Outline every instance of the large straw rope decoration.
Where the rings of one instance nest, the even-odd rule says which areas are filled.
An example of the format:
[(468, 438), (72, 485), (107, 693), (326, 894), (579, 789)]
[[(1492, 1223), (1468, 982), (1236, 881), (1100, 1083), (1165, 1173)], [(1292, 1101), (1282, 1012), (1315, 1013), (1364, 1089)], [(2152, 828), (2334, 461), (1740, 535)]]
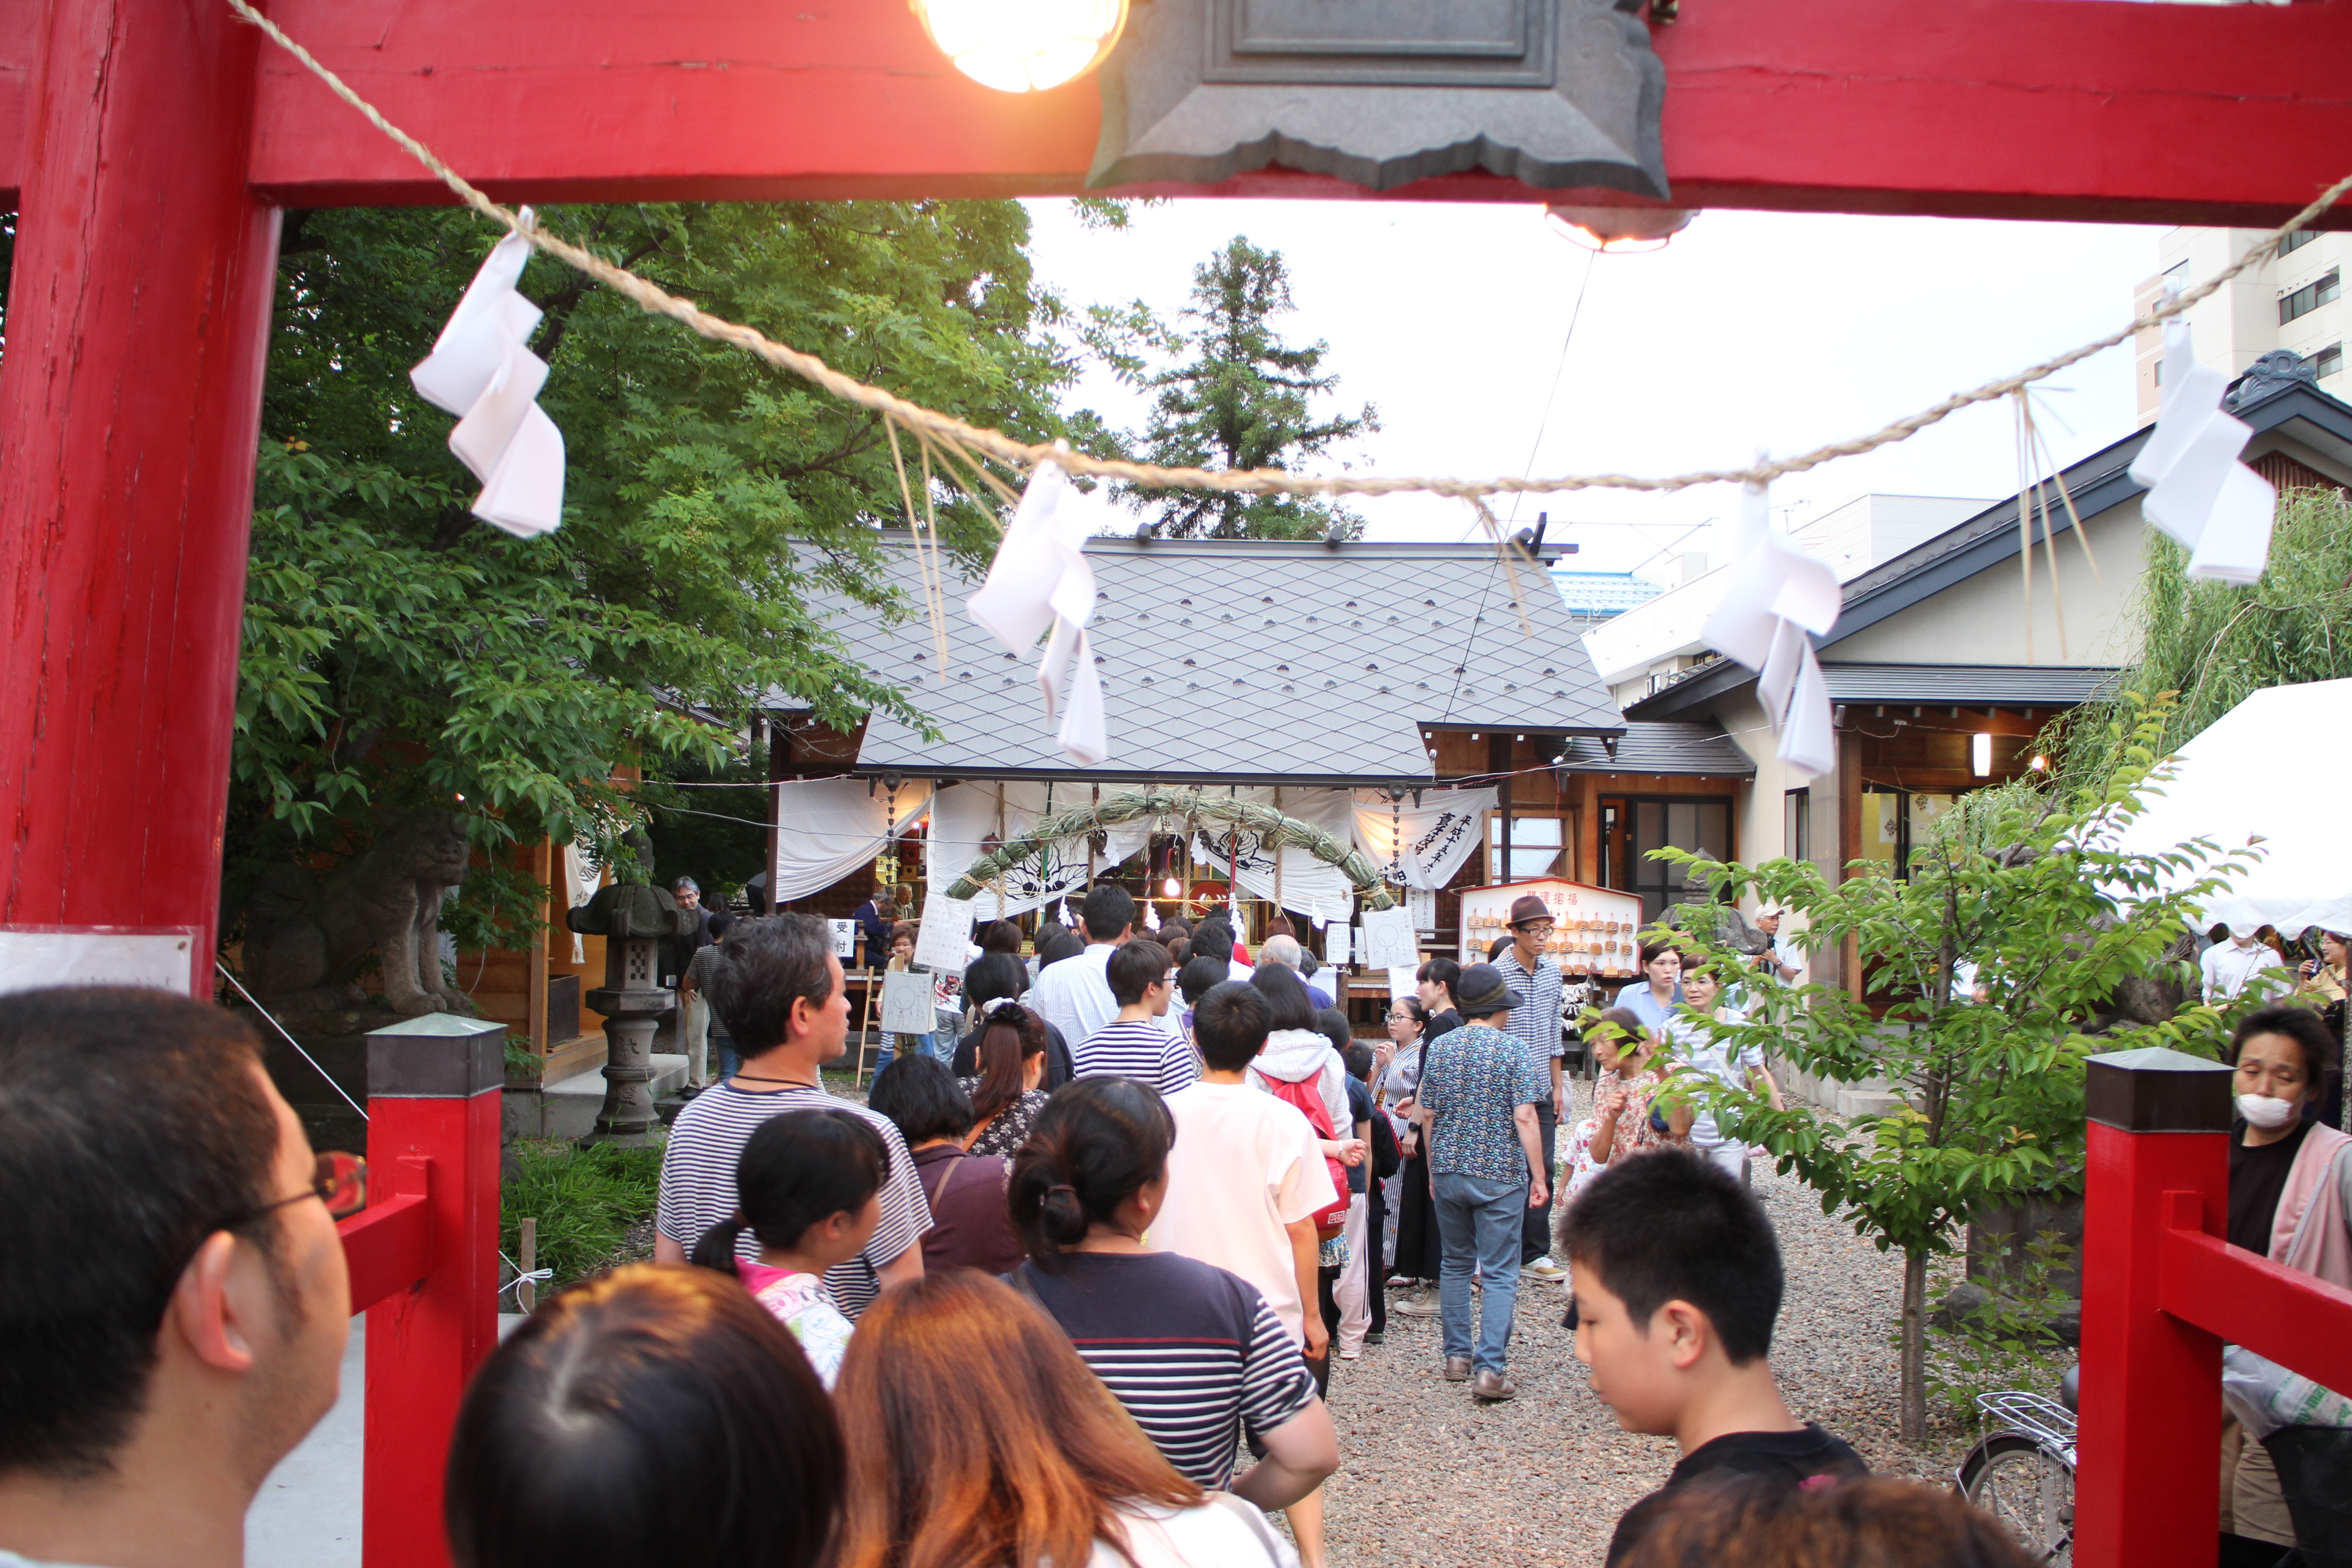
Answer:
[(1139, 792), (1116, 795), (1063, 813), (1040, 817), (1026, 835), (974, 861), (944, 896), (960, 900), (972, 898), (987, 882), (1058, 841), (1146, 817), (1183, 819), (1188, 825), (1195, 821), (1223, 822), (1254, 832), (1264, 845), (1276, 848), (1304, 848), (1346, 875), (1370, 910), (1391, 909), (1395, 901), (1370, 861), (1360, 851), (1320, 828), (1287, 816), (1270, 805), (1211, 795), (1198, 790), (1167, 791), (1147, 788)]

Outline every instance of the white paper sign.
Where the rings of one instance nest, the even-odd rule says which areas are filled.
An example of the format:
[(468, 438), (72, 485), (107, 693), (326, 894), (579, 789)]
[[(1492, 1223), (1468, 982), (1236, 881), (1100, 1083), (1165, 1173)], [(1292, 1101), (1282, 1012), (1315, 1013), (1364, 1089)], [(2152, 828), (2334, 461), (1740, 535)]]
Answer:
[(887, 972), (883, 977), (879, 1026), (883, 1032), (896, 1035), (919, 1036), (930, 1033), (936, 1026), (933, 978), (929, 974), (911, 970)]
[(1363, 963), (1376, 968), (1418, 967), (1419, 952), (1410, 910), (1399, 905), (1385, 910), (1367, 910), (1362, 917)]
[(845, 963), (855, 958), (858, 927), (856, 920), (832, 920), (828, 922), (832, 931), (834, 954)]
[(125, 985), (170, 991), (182, 994), (209, 994), (209, 986), (197, 991), (192, 952), (193, 931), (135, 931), (99, 929), (0, 930), (0, 994), (65, 985)]
[(965, 967), (973, 923), (973, 900), (953, 900), (934, 892), (925, 898), (913, 962), (917, 966), (960, 974)]
[(1418, 995), (1418, 967), (1399, 966), (1388, 969), (1388, 983), (1391, 1000)]
[(1349, 963), (1353, 930), (1349, 925), (1336, 922), (1325, 928), (1326, 963), (1335, 967)]

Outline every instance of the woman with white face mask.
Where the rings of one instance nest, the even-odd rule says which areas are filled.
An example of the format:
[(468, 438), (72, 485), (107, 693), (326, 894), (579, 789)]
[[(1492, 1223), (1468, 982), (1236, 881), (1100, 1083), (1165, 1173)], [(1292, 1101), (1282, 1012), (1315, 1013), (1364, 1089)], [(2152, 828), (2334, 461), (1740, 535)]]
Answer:
[[(2232, 1043), (2233, 1085), (2239, 1119), (2231, 1136), (2227, 1238), (2233, 1245), (2339, 1286), (2352, 1289), (2352, 1138), (2304, 1114), (2330, 1084), (2338, 1045), (2313, 1009), (2278, 1005), (2252, 1012), (2241, 1023)], [(2295, 1545), (2294, 1531), (2269, 1453), (2233, 1420), (2226, 1424), (2223, 1442), (2225, 1531), (2277, 1545)]]

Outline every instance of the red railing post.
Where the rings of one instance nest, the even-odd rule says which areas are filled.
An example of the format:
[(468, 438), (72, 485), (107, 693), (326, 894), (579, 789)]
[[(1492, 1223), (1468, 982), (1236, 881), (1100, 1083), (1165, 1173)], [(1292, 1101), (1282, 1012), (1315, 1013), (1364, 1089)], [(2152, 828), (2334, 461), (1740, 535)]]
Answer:
[(362, 1568), (442, 1568), (447, 1562), (441, 1517), (443, 1470), (450, 1435), (467, 1379), (496, 1343), (499, 1271), (500, 1089), (503, 1081), (503, 1024), (436, 1014), (370, 1032), (369, 1051), (371, 1204), (412, 1194), (423, 1198), (427, 1223), (423, 1278), (367, 1308)]
[(2231, 1080), (2229, 1068), (2169, 1049), (2149, 1048), (2092, 1058), (2086, 1071), (2088, 1143), (2074, 1561), (2082, 1568), (2148, 1568), (2213, 1564), (2218, 1557), (2218, 1447), (2221, 1424), (2220, 1339), (2162, 1311), (2160, 1256), (2167, 1221), (2194, 1211), (2216, 1236), (2225, 1229)]

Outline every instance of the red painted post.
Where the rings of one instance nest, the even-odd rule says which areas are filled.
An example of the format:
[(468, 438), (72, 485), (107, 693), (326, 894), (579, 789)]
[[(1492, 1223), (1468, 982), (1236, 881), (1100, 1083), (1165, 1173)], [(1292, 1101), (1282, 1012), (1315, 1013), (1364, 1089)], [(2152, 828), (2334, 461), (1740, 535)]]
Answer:
[(367, 1310), (362, 1562), (364, 1568), (441, 1568), (447, 1561), (442, 1529), (443, 1473), (449, 1438), (466, 1381), (497, 1342), (499, 1128), (504, 1026), (491, 1021), (430, 1015), (370, 1033), (370, 1168), (378, 1196), (422, 1195), (429, 1216), (428, 1258), (423, 1280), (376, 1303)]
[(2218, 1554), (2218, 1445), (2221, 1429), (2220, 1339), (2162, 1311), (2160, 1258), (2167, 1220), (2193, 1205), (2207, 1232), (2225, 1229), (2231, 1075), (2228, 1068), (2172, 1050), (2151, 1048), (2092, 1058), (2087, 1068), (2088, 1164), (2083, 1269), (2082, 1366), (2074, 1560), (2082, 1568), (2180, 1568), (2214, 1563)]
[(247, 186), (258, 38), (223, 5), (182, 0), (56, 0), (39, 6), (20, 200), (0, 384), (0, 925), (194, 927), (194, 990), (209, 991), (261, 382), (271, 307), (278, 218)]

